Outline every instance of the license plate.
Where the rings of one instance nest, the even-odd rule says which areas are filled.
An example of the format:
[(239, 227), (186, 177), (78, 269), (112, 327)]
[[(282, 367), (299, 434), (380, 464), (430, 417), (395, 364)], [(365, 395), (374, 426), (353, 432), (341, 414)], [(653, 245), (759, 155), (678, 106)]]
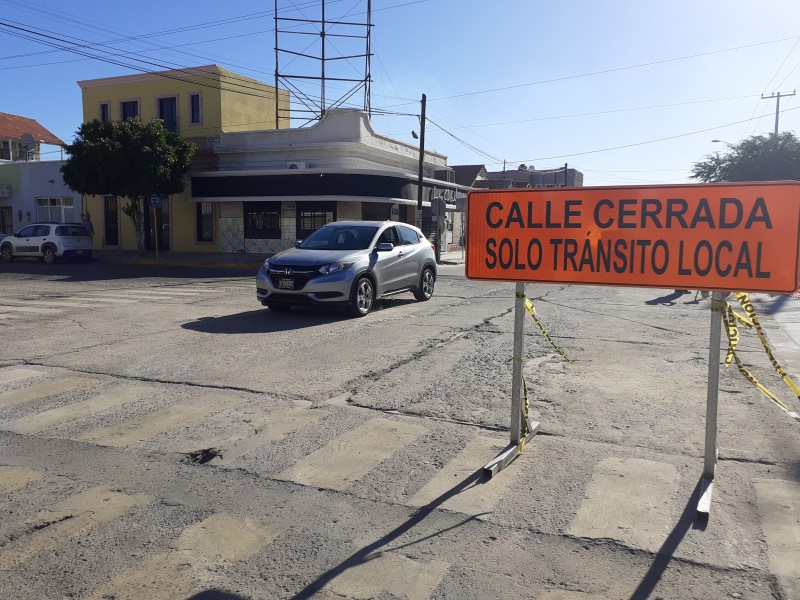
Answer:
[(286, 279), (282, 278), (278, 280), (278, 288), (283, 289), (294, 289), (294, 280), (292, 279)]

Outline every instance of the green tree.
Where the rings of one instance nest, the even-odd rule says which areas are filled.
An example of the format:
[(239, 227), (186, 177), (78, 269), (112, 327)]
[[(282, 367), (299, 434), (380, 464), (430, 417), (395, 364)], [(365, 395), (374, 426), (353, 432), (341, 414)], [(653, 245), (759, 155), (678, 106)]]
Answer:
[(113, 195), (127, 199), (127, 205), (121, 208), (133, 221), (139, 253), (144, 250), (144, 200), (152, 194), (173, 194), (182, 192), (185, 185), (183, 177), (189, 168), (196, 147), (165, 128), (160, 120), (142, 122), (138, 118), (125, 121), (105, 122), (94, 120), (81, 125), (72, 144), (64, 145), (69, 156), (61, 170), (64, 182), (75, 192), (88, 195)]
[(716, 152), (705, 156), (704, 159), (694, 164), (692, 169), (691, 178), (704, 182), (770, 181), (783, 180), (800, 180), (800, 142), (793, 132), (783, 132), (777, 134), (773, 133), (751, 137), (736, 144), (729, 144), (727, 153)]

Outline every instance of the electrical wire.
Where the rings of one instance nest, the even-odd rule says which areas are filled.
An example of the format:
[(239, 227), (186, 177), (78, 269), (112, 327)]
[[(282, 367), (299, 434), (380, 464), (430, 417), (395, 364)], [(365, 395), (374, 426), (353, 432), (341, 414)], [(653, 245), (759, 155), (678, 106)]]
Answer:
[[(511, 161), (514, 162), (533, 162), (545, 160), (549, 160), (587, 155), (635, 147), (672, 140), (717, 130), (748, 122), (750, 118), (722, 125), (716, 126), (656, 139), (617, 146), (561, 155), (542, 157), (520, 161)], [(788, 112), (800, 109), (800, 106), (789, 109), (783, 112)]]
[(683, 56), (612, 68), (591, 72), (513, 85), (474, 91), (428, 99), (431, 102), (454, 99), (477, 95), (510, 90), (595, 76), (602, 75), (680, 61), (729, 52), (779, 43), (790, 40), (797, 40), (800, 36), (793, 36), (735, 47)]

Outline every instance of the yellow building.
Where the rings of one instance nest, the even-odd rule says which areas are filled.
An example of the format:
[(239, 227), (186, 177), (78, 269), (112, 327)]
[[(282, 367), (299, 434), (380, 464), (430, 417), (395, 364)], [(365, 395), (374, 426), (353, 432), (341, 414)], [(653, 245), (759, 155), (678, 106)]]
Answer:
[[(276, 100), (275, 87), (213, 65), (183, 69), (80, 81), (84, 123), (93, 120), (112, 121), (137, 117), (145, 121), (156, 118), (161, 119), (167, 128), (196, 145), (198, 149), (192, 164), (192, 171), (217, 170), (217, 159), (211, 145), (222, 133), (287, 128), (290, 122), (289, 93), (279, 89)], [(218, 215), (214, 214), (216, 206), (192, 201), (188, 175), (184, 194), (161, 198), (160, 208), (145, 210), (145, 238), (148, 249), (186, 251), (219, 251)], [(95, 229), (95, 248), (137, 249), (133, 222), (121, 210), (127, 199), (109, 196), (87, 198), (85, 204), (90, 212)]]

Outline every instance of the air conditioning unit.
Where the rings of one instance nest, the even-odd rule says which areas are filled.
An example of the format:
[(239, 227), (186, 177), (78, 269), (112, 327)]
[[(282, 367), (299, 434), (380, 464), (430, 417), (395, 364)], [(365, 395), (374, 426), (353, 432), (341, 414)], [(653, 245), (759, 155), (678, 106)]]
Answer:
[(307, 164), (306, 162), (302, 162), (294, 161), (296, 162), (291, 162), (287, 163), (287, 168), (290, 169), (305, 169), (307, 168)]

